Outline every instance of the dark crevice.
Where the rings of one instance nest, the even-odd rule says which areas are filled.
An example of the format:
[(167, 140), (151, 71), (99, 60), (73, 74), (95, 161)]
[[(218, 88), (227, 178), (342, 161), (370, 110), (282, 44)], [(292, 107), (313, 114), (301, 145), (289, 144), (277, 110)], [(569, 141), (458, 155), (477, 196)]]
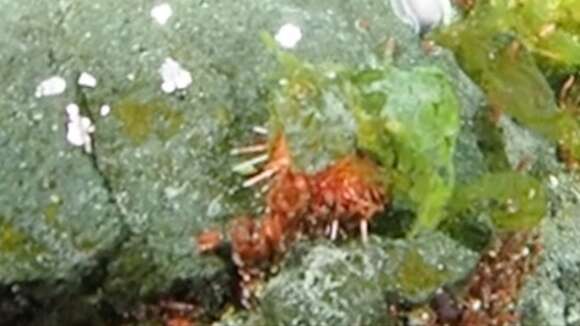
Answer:
[[(125, 217), (124, 211), (121, 206), (117, 201), (114, 188), (111, 180), (108, 175), (104, 172), (97, 154), (99, 145), (93, 136), (91, 139), (91, 145), (92, 151), (89, 153), (84, 153), (88, 156), (92, 166), (99, 176), (102, 182), (102, 186), (106, 191), (108, 195), (108, 202), (116, 207), (121, 217)], [(75, 96), (77, 105), (78, 105), (82, 114), (86, 116), (92, 121), (96, 121), (94, 114), (89, 108), (89, 102), (86, 95), (81, 87), (77, 86)], [(78, 80), (80, 73), (77, 73), (74, 80)]]

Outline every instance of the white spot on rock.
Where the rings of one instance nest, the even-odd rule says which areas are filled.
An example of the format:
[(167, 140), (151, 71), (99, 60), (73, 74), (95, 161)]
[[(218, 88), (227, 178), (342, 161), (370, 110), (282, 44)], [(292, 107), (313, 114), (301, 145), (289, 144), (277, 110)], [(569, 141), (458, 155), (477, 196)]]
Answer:
[(557, 188), (559, 185), (559, 181), (557, 177), (553, 175), (550, 175), (549, 178), (549, 183), (551, 188)]
[(82, 86), (87, 87), (93, 88), (97, 86), (97, 79), (92, 75), (88, 73), (84, 72), (79, 76), (78, 83), (78, 85)]
[(191, 73), (186, 70), (182, 68), (180, 64), (171, 58), (166, 58), (159, 71), (163, 80), (161, 88), (165, 93), (172, 93), (176, 90), (184, 89), (189, 86), (192, 82), (192, 78)]
[(152, 8), (150, 14), (153, 19), (159, 24), (161, 25), (165, 25), (173, 14), (173, 11), (171, 7), (168, 3), (163, 3), (157, 5)]
[(62, 77), (58, 76), (53, 76), (41, 82), (37, 87), (34, 95), (38, 98), (48, 96), (52, 96), (62, 94), (66, 89), (66, 81)]
[(284, 48), (294, 48), (302, 38), (302, 32), (299, 26), (295, 25), (291, 23), (287, 23), (280, 28), (275, 36), (275, 40), (279, 43), (278, 44)]
[(92, 152), (92, 143), (90, 134), (95, 131), (95, 127), (90, 119), (87, 117), (80, 115), (80, 110), (77, 104), (71, 103), (66, 107), (67, 119), (67, 132), (66, 137), (68, 142), (74, 146), (83, 147), (86, 152), (88, 153)]
[(100, 111), (100, 115), (103, 117), (107, 116), (110, 112), (111, 111), (111, 107), (108, 105), (103, 105), (102, 107), (101, 105)]

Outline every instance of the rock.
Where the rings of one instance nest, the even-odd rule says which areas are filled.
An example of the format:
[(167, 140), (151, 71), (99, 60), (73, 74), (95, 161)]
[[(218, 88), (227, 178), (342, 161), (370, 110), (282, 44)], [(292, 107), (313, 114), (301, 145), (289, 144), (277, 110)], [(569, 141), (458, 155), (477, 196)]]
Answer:
[(0, 70), (3, 76), (0, 82), (0, 88), (4, 90), (0, 105), (0, 193), (0, 284), (10, 284), (16, 282), (52, 282), (59, 281), (75, 283), (80, 276), (88, 274), (104, 257), (106, 250), (115, 246), (123, 232), (121, 215), (109, 190), (106, 176), (96, 168), (94, 157), (66, 141), (66, 119), (65, 106), (75, 101), (73, 80), (67, 78), (64, 86), (60, 81), (59, 94), (49, 95), (35, 94), (35, 88), (45, 80), (62, 80), (62, 78), (48, 78), (53, 75), (68, 76), (68, 69), (55, 64), (52, 50), (58, 29), (52, 22), (58, 14), (59, 8), (46, 8), (47, 3), (36, 6), (20, 6), (16, 4), (7, 4), (5, 13), (12, 13), (0, 23), (5, 32), (2, 36), (3, 49), (0, 54)]
[(579, 218), (580, 182), (576, 176), (560, 173), (552, 177), (558, 180), (557, 184), (553, 183), (552, 190), (554, 196), (555, 214), (544, 222), (541, 230), (545, 247), (537, 273), (530, 278), (521, 294), (520, 307), (523, 316), (522, 325), (545, 325), (549, 326), (562, 325), (580, 325), (580, 281), (580, 248), (574, 245), (580, 235)]
[(280, 274), (271, 279), (265, 287), (259, 310), (268, 324), (285, 325), (295, 325), (305, 323), (312, 325), (388, 325), (395, 322), (389, 319), (386, 309), (385, 297), (390, 298), (391, 303), (417, 303), (426, 302), (441, 286), (452, 285), (466, 277), (477, 261), (477, 254), (459, 245), (442, 234), (421, 234), (415, 240), (386, 240), (375, 237), (366, 246), (356, 241), (344, 246), (337, 246), (331, 243), (320, 243), (302, 253), (295, 253), (281, 269)]

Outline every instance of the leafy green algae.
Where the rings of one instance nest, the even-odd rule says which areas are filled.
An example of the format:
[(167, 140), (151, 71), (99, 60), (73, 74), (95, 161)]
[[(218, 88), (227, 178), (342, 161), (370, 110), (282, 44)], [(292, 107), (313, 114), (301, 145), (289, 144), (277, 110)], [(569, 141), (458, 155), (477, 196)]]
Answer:
[[(478, 1), (476, 6), (467, 19), (459, 22), (458, 25), (471, 29), (473, 33), (477, 33), (488, 38), (498, 36), (492, 34), (503, 33), (510, 33), (517, 36), (520, 41), (539, 59), (543, 66), (563, 70), (569, 70), (577, 68), (580, 64), (580, 40), (578, 36), (580, 32), (580, 0), (531, 0), (521, 1), (500, 0), (498, 1)], [(457, 33), (456, 29), (452, 28), (446, 32)]]
[(498, 230), (515, 231), (529, 228), (538, 224), (546, 212), (546, 195), (543, 185), (535, 178), (513, 172), (502, 172), (500, 173), (492, 173), (485, 175), (472, 184), (457, 188), (451, 210), (456, 210), (455, 214), (460, 214), (461, 211), (470, 210), (484, 210), (489, 212), (492, 221)]
[[(382, 167), (382, 175), (394, 194), (395, 200), (415, 213), (416, 220), (411, 230), (410, 235), (436, 228), (444, 218), (463, 214), (468, 207), (476, 206), (490, 211), (495, 225), (502, 230), (533, 226), (544, 216), (545, 196), (540, 183), (532, 177), (508, 172), (486, 175), (472, 184), (456, 186), (453, 160), (456, 142), (460, 129), (460, 106), (454, 87), (443, 70), (432, 66), (418, 66), (410, 68), (401, 68), (388, 64), (362, 68), (349, 68), (333, 65), (312, 65), (286, 53), (278, 52), (282, 68), (270, 95), (271, 128), (285, 134), (298, 167), (314, 170), (322, 168), (343, 155), (361, 150), (375, 158)], [(511, 71), (509, 62), (498, 61), (498, 77), (489, 76), (488, 85), (498, 91), (491, 103), (500, 103), (522, 87), (541, 91), (517, 104), (520, 113), (530, 121), (550, 119), (555, 111), (547, 110), (549, 87), (545, 81), (534, 77), (541, 76), (534, 66), (524, 66), (523, 70)], [(523, 107), (534, 105), (546, 112), (542, 117), (530, 116)], [(507, 89), (499, 87), (504, 80), (514, 81), (514, 87)], [(513, 203), (513, 207), (495, 206), (491, 203)], [(532, 196), (526, 192), (531, 186), (537, 192)], [(488, 74), (482, 66), (481, 74)]]
[[(443, 216), (444, 210), (455, 183), (455, 174), (453, 164), (453, 155), (460, 126), (459, 113), (460, 107), (455, 93), (443, 72), (437, 68), (429, 67), (418, 67), (408, 70), (403, 70), (396, 68), (388, 68), (379, 75), (377, 69), (374, 73), (378, 79), (358, 78), (356, 87), (351, 94), (359, 124), (358, 141), (360, 146), (377, 156), (392, 178), (395, 192), (402, 198), (407, 200), (417, 213), (417, 221), (412, 233), (436, 227)], [(380, 95), (385, 101), (375, 101)]]
[(384, 168), (384, 178), (392, 181), (396, 195), (414, 209), (418, 217), (412, 233), (436, 227), (444, 214), (444, 209), (452, 193), (455, 179), (453, 161), (456, 139), (460, 129), (459, 104), (452, 86), (442, 70), (434, 67), (419, 67), (403, 69), (388, 65), (359, 69), (350, 69), (335, 66), (319, 67), (303, 62), (285, 52), (278, 55), (283, 69), (273, 93), (271, 104), (271, 124), (275, 130), (282, 130), (289, 142), (292, 153), (301, 168), (310, 167), (321, 168), (340, 157), (360, 149), (368, 152), (378, 160)]
[(580, 0), (520, 1), (503, 1), (479, 2), (467, 18), (443, 30), (434, 36), (436, 41), (453, 50), (463, 68), (483, 89), (487, 94), (491, 107), (498, 112), (505, 112), (523, 124), (562, 146), (575, 159), (580, 158), (580, 122), (567, 110), (558, 110), (554, 94), (544, 75), (545, 71), (575, 71), (580, 65), (580, 20), (577, 13), (580, 12)]

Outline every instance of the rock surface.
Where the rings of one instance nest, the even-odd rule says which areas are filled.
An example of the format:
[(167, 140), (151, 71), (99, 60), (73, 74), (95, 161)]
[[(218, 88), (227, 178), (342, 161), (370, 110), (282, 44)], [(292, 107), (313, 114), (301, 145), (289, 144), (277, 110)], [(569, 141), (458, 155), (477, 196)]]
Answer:
[[(488, 130), (474, 128), (481, 108), (485, 105), (484, 96), (455, 64), (450, 53), (440, 49), (428, 53), (412, 30), (393, 16), (387, 1), (369, 0), (350, 2), (339, 0), (273, 1), (169, 1), (172, 13), (164, 24), (150, 15), (157, 3), (143, 0), (133, 1), (102, 0), (97, 2), (66, 0), (3, 3), (0, 13), (0, 90), (0, 275), (0, 324), (74, 323), (109, 324), (142, 301), (168, 292), (186, 293), (206, 310), (218, 315), (231, 294), (232, 273), (226, 260), (198, 255), (193, 236), (210, 227), (224, 228), (235, 214), (260, 211), (262, 199), (256, 191), (241, 188), (242, 178), (231, 170), (242, 158), (229, 155), (230, 149), (257, 141), (250, 128), (266, 123), (268, 112), (264, 97), (276, 67), (275, 57), (260, 38), (263, 32), (275, 35), (285, 23), (299, 25), (302, 37), (291, 52), (310, 62), (361, 66), (391, 57), (395, 65), (406, 68), (420, 63), (437, 65), (452, 77), (462, 105), (462, 130), (458, 140), (455, 162), (459, 182), (469, 182), (489, 169), (480, 140)], [(224, 324), (291, 324), (310, 314), (317, 317), (317, 325), (332, 325), (345, 320), (351, 325), (387, 322), (385, 295), (395, 292), (403, 301), (418, 302), (427, 299), (439, 286), (460, 280), (474, 263), (476, 255), (442, 234), (427, 235), (411, 242), (385, 239), (384, 235), (394, 235), (393, 225), (378, 225), (378, 236), (366, 247), (358, 243), (302, 243), (289, 258), (278, 275), (264, 285), (264, 301), (256, 314), (234, 318)], [(578, 236), (577, 215), (558, 206), (553, 220), (545, 221), (546, 261), (532, 281), (522, 302), (528, 324), (547, 321), (554, 325), (580, 325), (579, 251), (570, 245)], [(78, 104), (81, 116), (91, 119), (95, 132), (86, 131), (92, 142), (79, 147), (67, 141), (70, 126), (65, 108), (72, 103)], [(415, 291), (405, 270), (412, 262), (429, 265), (434, 276), (441, 266), (450, 273)], [(548, 154), (547, 145), (530, 140), (524, 148), (516, 148), (520, 142), (510, 142), (508, 159), (514, 166), (524, 151)], [(42, 82), (57, 76), (66, 83), (65, 89), (38, 89)], [(159, 72), (168, 58), (178, 63), (182, 71), (164, 74)], [(514, 127), (499, 137), (513, 138), (514, 133), (527, 139), (532, 137)], [(562, 184), (554, 192), (571, 193), (578, 180)], [(77, 80), (85, 72), (96, 78), (96, 84)], [(558, 200), (555, 205), (577, 202), (577, 197)], [(389, 46), (391, 37), (396, 40), (394, 49)]]

